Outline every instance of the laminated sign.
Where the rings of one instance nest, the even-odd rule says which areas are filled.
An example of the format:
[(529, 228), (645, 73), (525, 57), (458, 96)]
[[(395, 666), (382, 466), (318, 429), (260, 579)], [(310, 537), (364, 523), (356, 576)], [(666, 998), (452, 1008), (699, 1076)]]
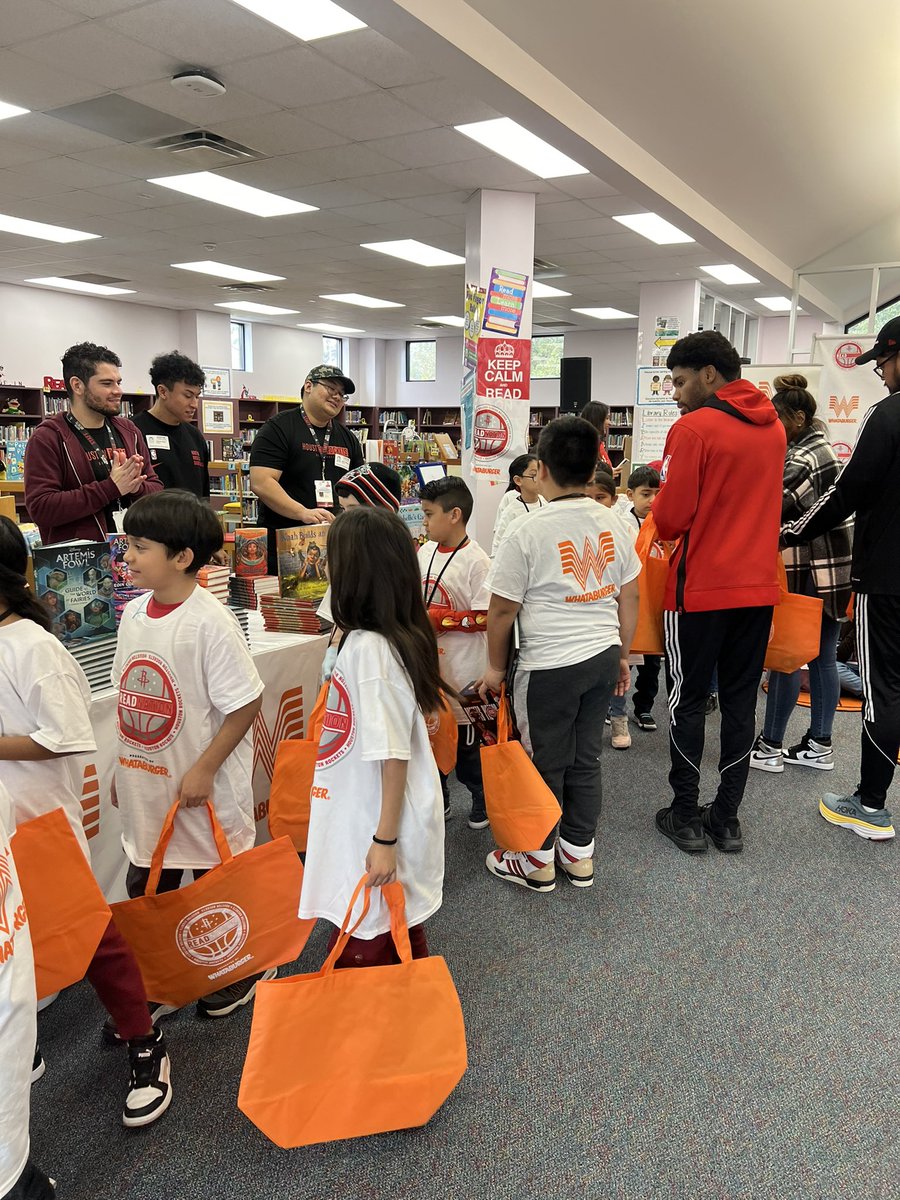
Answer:
[(480, 400), (511, 401), (515, 400), (528, 401), (530, 397), (531, 357), (531, 341), (527, 339), (499, 339), (482, 337), (478, 343), (476, 393)]

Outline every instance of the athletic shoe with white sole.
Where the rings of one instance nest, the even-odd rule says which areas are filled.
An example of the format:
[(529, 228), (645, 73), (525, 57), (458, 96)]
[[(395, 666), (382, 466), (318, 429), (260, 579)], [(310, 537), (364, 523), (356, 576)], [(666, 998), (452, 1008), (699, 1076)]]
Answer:
[(800, 743), (787, 749), (782, 756), (785, 764), (796, 765), (820, 770), (829, 771), (834, 770), (834, 759), (832, 746), (823, 744), (813, 739), (806, 733)]
[(653, 732), (657, 731), (658, 726), (651, 713), (635, 713), (635, 721), (639, 729), (645, 732)]
[(473, 798), (468, 821), (468, 827), (473, 830), (481, 830), (489, 827), (489, 821), (485, 806), (484, 797), (479, 799)]
[(775, 747), (766, 742), (762, 735), (759, 735), (750, 757), (750, 767), (760, 770), (775, 773), (784, 773), (784, 753), (781, 747)]
[(253, 999), (258, 982), (272, 979), (277, 976), (277, 968), (273, 967), (264, 972), (236, 982), (216, 992), (201, 998), (197, 1001), (197, 1014), (213, 1018), (227, 1017), (238, 1008), (247, 1004)]
[[(155, 1028), (160, 1019), (178, 1011), (177, 1007), (158, 1002), (148, 1002), (148, 1008), (151, 1025)], [(104, 1041), (111, 1045), (121, 1045), (123, 1040), (118, 1032), (114, 1019), (110, 1015), (105, 1022), (101, 1031)]]
[(31, 1082), (32, 1084), (39, 1080), (44, 1074), (46, 1070), (46, 1064), (41, 1053), (40, 1047), (36, 1043), (34, 1054), (31, 1076)]
[(555, 870), (552, 860), (548, 865), (526, 853), (495, 850), (488, 854), (486, 861), (487, 870), (497, 877), (536, 891), (548, 892), (555, 889)]
[(593, 857), (579, 859), (563, 849), (557, 840), (555, 848), (555, 864), (574, 887), (587, 888), (592, 886), (594, 879)]
[(170, 1065), (163, 1034), (156, 1028), (151, 1036), (131, 1040), (127, 1043), (131, 1073), (131, 1077), (122, 1117), (123, 1124), (130, 1128), (143, 1127), (156, 1121), (168, 1109), (172, 1100), (172, 1090), (170, 1082)]
[(611, 719), (611, 728), (612, 732), (611, 741), (612, 748), (619, 750), (623, 750), (627, 749), (631, 746), (632, 741), (628, 726), (628, 720), (627, 716), (613, 716)]
[(829, 823), (844, 827), (861, 837), (870, 840), (888, 840), (895, 837), (895, 830), (892, 823), (891, 813), (885, 809), (871, 810), (863, 806), (859, 797), (855, 795), (847, 796), (826, 793), (819, 802), (819, 812)]

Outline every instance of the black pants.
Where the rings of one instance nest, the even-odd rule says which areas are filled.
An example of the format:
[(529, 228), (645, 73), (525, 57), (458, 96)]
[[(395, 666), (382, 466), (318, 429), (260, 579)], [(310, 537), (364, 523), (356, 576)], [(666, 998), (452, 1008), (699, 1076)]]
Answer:
[(57, 1193), (51, 1184), (48, 1177), (29, 1159), (22, 1173), (11, 1191), (5, 1193), (1, 1200), (53, 1200)]
[(742, 799), (749, 771), (749, 760), (755, 740), (756, 699), (772, 620), (772, 606), (689, 613), (665, 612), (666, 669), (669, 700), (671, 769), (668, 778), (673, 791), (672, 809), (685, 822), (697, 820), (705, 726), (705, 708), (713, 672), (717, 667), (721, 728), (719, 771), (720, 779), (714, 803), (720, 821), (735, 816)]
[(871, 808), (884, 808), (900, 750), (900, 596), (861, 594), (857, 596), (855, 612), (859, 664), (864, 698), (860, 779), (857, 792), (863, 804)]
[[(150, 868), (140, 867), (129, 862), (126, 877), (126, 891), (131, 899), (145, 895), (150, 875)], [(180, 889), (185, 868), (165, 868), (161, 871), (157, 894), (161, 894)], [(207, 869), (193, 869), (193, 877), (195, 881), (207, 873)]]
[[(482, 778), (480, 752), (480, 740), (474, 727), (467, 723), (458, 725), (458, 737), (457, 760), (455, 770), (457, 778), (462, 785), (468, 789), (473, 799), (482, 805), (484, 797)], [(440, 772), (442, 794), (446, 806), (449, 796), (447, 782), (448, 776)]]
[[(559, 834), (575, 846), (587, 846), (594, 838), (602, 801), (601, 756), (605, 718), (619, 671), (620, 646), (616, 645), (585, 661), (553, 669), (515, 672), (514, 701), (516, 718), (522, 740), (540, 774), (563, 808)], [(548, 849), (556, 839), (554, 830), (543, 846), (532, 849)]]
[(659, 679), (662, 657), (657, 655), (643, 655), (644, 663), (636, 668), (633, 695), (633, 707), (635, 715), (647, 714), (651, 712), (659, 689)]

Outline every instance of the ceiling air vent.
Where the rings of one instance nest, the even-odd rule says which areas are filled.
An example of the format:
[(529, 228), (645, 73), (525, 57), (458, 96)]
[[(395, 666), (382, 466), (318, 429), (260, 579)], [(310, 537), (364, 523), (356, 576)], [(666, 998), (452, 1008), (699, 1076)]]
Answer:
[(278, 290), (266, 285), (255, 283), (232, 283), (216, 285), (217, 289), (229, 294), (257, 294), (274, 292)]
[(533, 328), (550, 329), (577, 328), (576, 323), (562, 320), (550, 322), (533, 322)]
[(150, 143), (151, 147), (168, 153), (177, 157), (190, 160), (192, 165), (201, 161), (211, 165), (223, 165), (227, 162), (241, 162), (259, 159), (263, 156), (257, 151), (205, 130), (194, 130), (164, 138)]
[(565, 275), (565, 271), (559, 266), (548, 261), (535, 257), (533, 267), (533, 278), (543, 280), (561, 277)]

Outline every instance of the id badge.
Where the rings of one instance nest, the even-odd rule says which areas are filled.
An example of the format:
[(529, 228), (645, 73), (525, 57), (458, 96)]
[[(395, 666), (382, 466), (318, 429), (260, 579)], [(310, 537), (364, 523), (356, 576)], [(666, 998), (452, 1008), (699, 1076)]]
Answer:
[(120, 508), (113, 511), (113, 518), (116, 531), (119, 535), (124, 533), (124, 519), (126, 514), (126, 510)]
[(336, 454), (334, 459), (335, 465), (339, 470), (349, 471), (350, 467), (350, 459), (348, 455)]
[(320, 508), (331, 508), (334, 504), (332, 484), (330, 480), (324, 479), (316, 479), (315, 485), (316, 506)]

